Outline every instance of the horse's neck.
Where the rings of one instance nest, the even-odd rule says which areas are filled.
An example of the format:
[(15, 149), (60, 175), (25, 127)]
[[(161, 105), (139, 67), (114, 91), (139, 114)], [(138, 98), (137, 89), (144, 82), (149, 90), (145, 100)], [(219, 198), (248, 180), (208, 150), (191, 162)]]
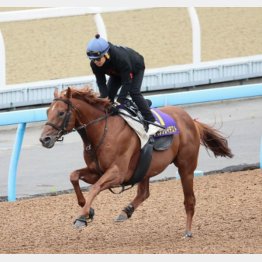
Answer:
[(78, 110), (78, 117), (79, 122), (86, 123), (93, 121), (98, 118), (104, 114), (103, 110), (98, 107), (99, 106), (91, 105), (84, 101), (78, 100), (80, 102), (76, 103), (76, 106), (75, 106)]
[[(96, 142), (100, 137), (100, 132), (101, 134), (104, 130), (104, 121), (99, 121), (98, 119), (104, 115), (105, 114), (102, 109), (97, 106), (91, 105), (83, 101), (78, 102), (76, 107), (78, 110), (76, 128), (78, 127), (85, 126), (85, 128), (79, 130), (79, 134), (86, 145), (90, 143), (96, 143)], [(96, 122), (97, 119), (98, 121)]]

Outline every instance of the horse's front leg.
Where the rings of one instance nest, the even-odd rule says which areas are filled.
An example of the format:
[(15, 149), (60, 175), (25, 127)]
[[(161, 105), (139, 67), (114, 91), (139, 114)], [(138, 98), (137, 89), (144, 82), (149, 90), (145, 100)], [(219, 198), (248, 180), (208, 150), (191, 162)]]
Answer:
[(131, 203), (126, 206), (115, 220), (117, 222), (122, 222), (126, 220), (131, 217), (133, 213), (138, 206), (148, 198), (150, 194), (149, 191), (149, 178), (147, 178), (142, 181), (143, 182), (138, 183), (137, 191), (137, 195), (136, 196)]
[(122, 178), (117, 167), (115, 166), (114, 166), (108, 170), (99, 178), (97, 182), (92, 185), (88, 193), (86, 198), (85, 203), (80, 213), (79, 217), (75, 220), (74, 224), (76, 228), (80, 229), (86, 226), (87, 226), (87, 224), (90, 219), (92, 220), (94, 215), (94, 211), (91, 207), (93, 201), (96, 196), (102, 191), (106, 189), (108, 189), (114, 186), (119, 185), (123, 182), (123, 175)]
[(73, 171), (70, 175), (70, 181), (72, 184), (74, 188), (76, 195), (78, 203), (78, 205), (83, 208), (86, 202), (86, 201), (80, 187), (79, 180), (81, 180), (89, 184), (94, 184), (99, 178), (98, 174), (91, 173), (88, 167)]

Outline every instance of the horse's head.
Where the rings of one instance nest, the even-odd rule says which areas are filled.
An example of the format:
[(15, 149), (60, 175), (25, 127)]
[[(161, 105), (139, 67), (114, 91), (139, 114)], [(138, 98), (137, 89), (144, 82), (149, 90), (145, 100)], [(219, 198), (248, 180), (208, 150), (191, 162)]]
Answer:
[(62, 92), (59, 95), (58, 89), (55, 89), (54, 94), (54, 99), (50, 106), (47, 110), (47, 121), (41, 134), (40, 141), (44, 147), (48, 148), (52, 148), (56, 141), (61, 141), (61, 137), (66, 134), (72, 131), (75, 125), (76, 116), (76, 112), (71, 100), (72, 95), (70, 87), (67, 90)]

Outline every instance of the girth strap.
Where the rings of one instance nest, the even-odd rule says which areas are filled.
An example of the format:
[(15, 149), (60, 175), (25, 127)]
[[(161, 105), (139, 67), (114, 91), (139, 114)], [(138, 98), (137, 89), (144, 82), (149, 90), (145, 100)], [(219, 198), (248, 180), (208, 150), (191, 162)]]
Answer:
[(129, 181), (126, 182), (121, 185), (122, 188), (120, 192), (115, 192), (110, 188), (109, 187), (110, 192), (114, 193), (115, 194), (119, 194), (127, 190), (132, 188), (135, 184), (139, 183), (143, 179), (146, 174), (151, 163), (152, 157), (153, 148), (154, 142), (154, 138), (152, 137), (151, 136), (145, 146), (141, 149), (140, 157), (136, 168), (134, 172), (134, 174)]
[(132, 185), (134, 185), (142, 180), (147, 172), (150, 165), (151, 164), (152, 156), (154, 142), (154, 138), (152, 137), (151, 136), (145, 146), (141, 149), (140, 156), (138, 163), (133, 176), (132, 176), (130, 180), (122, 184), (125, 186)]

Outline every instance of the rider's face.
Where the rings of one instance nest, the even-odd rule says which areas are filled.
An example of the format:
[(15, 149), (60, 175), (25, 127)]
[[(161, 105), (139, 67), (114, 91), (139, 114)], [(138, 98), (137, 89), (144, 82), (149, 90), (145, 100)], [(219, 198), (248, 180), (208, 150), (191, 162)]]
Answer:
[(93, 60), (96, 66), (100, 67), (104, 65), (102, 64), (104, 64), (106, 60), (105, 56), (102, 57), (98, 59), (95, 59)]

